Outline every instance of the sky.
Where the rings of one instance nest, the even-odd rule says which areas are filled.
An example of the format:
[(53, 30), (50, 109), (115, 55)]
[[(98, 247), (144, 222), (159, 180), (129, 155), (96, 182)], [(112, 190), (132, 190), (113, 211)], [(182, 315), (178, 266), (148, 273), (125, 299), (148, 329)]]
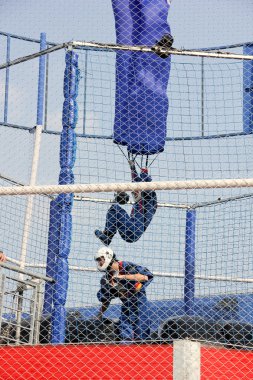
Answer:
[[(0, 19), (1, 31), (12, 33), (28, 37), (38, 38), (41, 31), (46, 33), (49, 41), (61, 42), (76, 39), (91, 41), (112, 42), (114, 38), (114, 25), (110, 0), (74, 0), (70, 1), (60, 0), (0, 0)], [(253, 27), (252, 23), (253, 11), (253, 2), (249, 0), (172, 0), (169, 18), (176, 47), (194, 48), (213, 46), (250, 41), (253, 39)]]

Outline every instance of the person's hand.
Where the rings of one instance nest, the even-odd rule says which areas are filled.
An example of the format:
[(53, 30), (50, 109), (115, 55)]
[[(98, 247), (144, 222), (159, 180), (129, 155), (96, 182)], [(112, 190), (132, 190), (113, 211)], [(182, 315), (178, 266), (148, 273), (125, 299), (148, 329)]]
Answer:
[(117, 274), (113, 276), (112, 279), (113, 280), (121, 279), (125, 279), (125, 275), (124, 275)]
[(7, 259), (5, 255), (1, 250), (0, 252), (0, 262), (5, 262)]
[(103, 315), (100, 311), (99, 313), (91, 317), (91, 320), (94, 321), (98, 320), (102, 320)]

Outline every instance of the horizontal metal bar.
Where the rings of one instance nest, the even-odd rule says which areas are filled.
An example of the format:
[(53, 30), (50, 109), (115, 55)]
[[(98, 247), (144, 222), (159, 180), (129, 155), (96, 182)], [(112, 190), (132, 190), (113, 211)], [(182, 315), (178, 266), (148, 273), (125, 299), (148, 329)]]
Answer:
[[(213, 276), (199, 275), (195, 275), (195, 279), (213, 281), (237, 282), (248, 283), (253, 283), (253, 278), (246, 278), (222, 276)], [(180, 278), (184, 278), (185, 274), (184, 273), (180, 273), (172, 272), (173, 273), (160, 272), (154, 271), (153, 274), (157, 277)], [(91, 272), (96, 273), (99, 271), (95, 268), (89, 267), (84, 267), (69, 265), (69, 269), (74, 271), (85, 272)], [(47, 266), (44, 264), (32, 264), (26, 263), (27, 268), (28, 267), (36, 267), (43, 268)]]
[[(155, 47), (141, 46), (120, 45), (114, 44), (106, 44), (91, 42), (73, 41), (69, 41), (71, 42), (66, 42), (29, 55), (18, 58), (4, 64), (0, 65), (0, 70), (33, 59), (53, 52), (64, 48), (68, 48), (81, 46), (89, 48), (93, 48), (105, 50), (129, 51), (140, 52), (146, 52), (154, 54)], [(196, 51), (190, 50), (181, 50), (173, 48), (169, 49), (161, 48), (156, 48), (162, 53), (167, 53), (175, 55), (192, 56), (202, 57), (217, 58), (237, 59), (244, 60), (253, 60), (253, 55), (234, 54), (229, 52), (225, 53), (219, 51), (215, 52), (205, 52), (197, 50)]]
[[(106, 199), (98, 198), (94, 198), (81, 196), (75, 195), (74, 198), (75, 201), (82, 201), (94, 203), (101, 203), (110, 204), (115, 203), (113, 202), (115, 201)], [(191, 208), (191, 206), (184, 204), (163, 203), (157, 203), (158, 208), (159, 207), (170, 208), (179, 208), (186, 209)], [(127, 204), (134, 205), (135, 202), (131, 201), (129, 202), (127, 202)], [(0, 177), (1, 179), (1, 174)]]
[[(177, 49), (173, 48), (167, 49), (158, 47), (157, 50), (162, 53), (168, 53), (173, 55), (194, 56), (200, 57), (219, 58), (235, 59), (246, 60), (253, 60), (253, 55), (236, 54), (228, 52), (224, 53), (219, 51), (214, 52), (210, 51), (190, 50)], [(153, 53), (156, 48), (157, 47), (139, 46), (124, 45), (112, 44), (108, 44), (92, 42), (76, 41), (72, 41), (71, 44), (73, 48), (81, 46), (83, 47), (100, 49), (105, 50), (128, 51), (140, 52)]]
[(217, 199), (213, 201), (199, 203), (193, 204), (188, 208), (195, 209), (209, 206), (216, 205), (231, 202), (235, 201), (240, 200), (251, 198), (253, 197), (253, 193), (249, 194), (246, 194), (238, 196), (232, 197), (223, 198)]
[(62, 43), (64, 44), (57, 45), (35, 53), (25, 56), (18, 58), (4, 64), (0, 65), (0, 70), (20, 63), (28, 61), (53, 52), (57, 51), (64, 48), (66, 48), (70, 45), (67, 43)]
[[(0, 31), (0, 36), (4, 36), (8, 37), (9, 36), (10, 38), (22, 40), (28, 42), (32, 42), (40, 44), (40, 39), (35, 39), (27, 37), (16, 35), (17, 34), (8, 33)], [(51, 42), (47, 41), (47, 44), (53, 46), (55, 46), (59, 44), (60, 43)]]
[(32, 277), (36, 278), (53, 283), (56, 281), (53, 278), (49, 277), (36, 273), (34, 273), (28, 270), (24, 269), (21, 268), (10, 264), (5, 262), (0, 262), (0, 266), (1, 266), (6, 269), (7, 269), (20, 273), (25, 274)]
[[(174, 142), (181, 141), (190, 141), (214, 139), (225, 138), (252, 135), (253, 133), (253, 132), (230, 132), (232, 133), (227, 133), (211, 135), (201, 136), (196, 136), (174, 137), (166, 137), (165, 141), (170, 141)], [(76, 136), (79, 137), (90, 139), (97, 139), (112, 140), (114, 136), (110, 135), (97, 135), (85, 134), (77, 133)], [(28, 127), (2, 122), (0, 120), (0, 125), (8, 127), (13, 128), (24, 130), (31, 132), (34, 130), (34, 127)], [(42, 133), (49, 134), (57, 135), (61, 135), (60, 131), (47, 130), (43, 130)]]

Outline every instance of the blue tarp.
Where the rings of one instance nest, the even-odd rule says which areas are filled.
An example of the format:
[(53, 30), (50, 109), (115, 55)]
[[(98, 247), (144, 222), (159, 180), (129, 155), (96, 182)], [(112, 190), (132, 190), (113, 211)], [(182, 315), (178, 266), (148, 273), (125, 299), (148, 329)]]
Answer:
[[(118, 51), (116, 59), (116, 89), (115, 112), (114, 135), (114, 142), (123, 145), (127, 145), (129, 152), (136, 154), (154, 154), (164, 150), (166, 131), (166, 124), (168, 109), (167, 87), (169, 78), (171, 61), (170, 57), (163, 59), (152, 53), (124, 52)], [(165, 0), (112, 0), (113, 9), (115, 18), (116, 36), (118, 44), (154, 46), (165, 35), (170, 34), (170, 28), (167, 21), (169, 7), (169, 3)]]

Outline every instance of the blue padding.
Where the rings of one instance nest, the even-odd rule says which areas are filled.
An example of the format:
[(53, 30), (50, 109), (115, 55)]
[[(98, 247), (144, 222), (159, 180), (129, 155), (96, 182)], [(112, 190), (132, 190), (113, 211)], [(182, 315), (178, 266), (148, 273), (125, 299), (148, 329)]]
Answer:
[(65, 59), (66, 66), (70, 66), (74, 67), (73, 66), (77, 68), (78, 70), (78, 54), (73, 51), (70, 50), (66, 52)]
[[(68, 211), (66, 206), (64, 206), (64, 212), (61, 217), (61, 233), (62, 233), (59, 244), (60, 250), (60, 257), (63, 259), (67, 259), (69, 255), (70, 251), (71, 240), (72, 230), (72, 217), (70, 213), (71, 209), (70, 211)], [(65, 272), (65, 268), (66, 267), (62, 268), (62, 273)], [(64, 262), (63, 263), (65, 266)], [(68, 274), (67, 272), (66, 275)]]
[(65, 207), (69, 206), (69, 213), (72, 207), (73, 201), (73, 194), (69, 193), (67, 194), (59, 194), (57, 198), (57, 200), (58, 204), (62, 206), (67, 206)]
[(66, 168), (65, 168), (61, 170), (59, 177), (59, 184), (63, 185), (66, 184), (73, 184), (74, 182), (74, 175), (72, 171), (72, 169)]
[[(170, 57), (163, 59), (154, 54), (133, 52), (127, 53), (118, 51), (116, 61), (116, 90), (114, 136), (114, 142), (118, 144), (127, 145), (130, 152), (137, 154), (154, 154), (163, 151), (165, 143), (166, 131), (166, 124), (168, 109), (167, 87), (169, 78), (171, 61)], [(112, 0), (115, 20), (117, 43), (121, 44), (138, 45), (145, 45), (152, 46), (166, 34), (170, 34), (170, 28), (167, 21), (169, 6), (166, 0), (154, 0), (150, 1), (142, 0)]]
[(64, 75), (64, 98), (71, 97), (74, 99), (76, 99), (78, 94), (78, 84), (80, 75), (79, 70), (78, 71), (75, 67), (70, 66), (66, 67)]
[[(247, 60), (243, 61), (243, 131), (246, 133), (252, 133), (253, 131), (253, 61), (250, 61)], [(253, 55), (253, 44), (249, 45), (245, 45), (244, 47), (244, 51), (243, 51), (245, 55)]]
[(52, 315), (52, 324), (51, 339), (51, 343), (55, 344), (64, 343), (65, 339), (65, 327), (63, 330), (62, 326), (65, 326), (66, 315), (66, 311), (64, 306), (59, 305), (55, 305)]
[(63, 104), (63, 108), (62, 121), (63, 127), (68, 127), (75, 128), (77, 123), (78, 115), (78, 108), (76, 100), (69, 98), (67, 100), (66, 98)]
[(184, 297), (185, 315), (194, 315), (195, 311), (194, 301), (195, 291), (195, 244), (196, 236), (195, 238), (196, 222), (196, 210), (194, 209), (192, 210), (187, 210), (186, 217), (186, 222), (185, 245), (185, 268), (184, 291)]
[(67, 258), (59, 257), (57, 259), (57, 273), (55, 287), (54, 299), (54, 303), (55, 305), (62, 304), (60, 305), (65, 305), (67, 295), (68, 285), (68, 279), (69, 275), (68, 264)]
[[(64, 343), (65, 339), (65, 318), (66, 320), (65, 305), (67, 296), (69, 271), (68, 264), (68, 258), (71, 246), (72, 226), (72, 219), (71, 212), (73, 201), (73, 194), (60, 194), (54, 202), (54, 208), (50, 215), (48, 262), (47, 272), (53, 273), (55, 281), (52, 301), (52, 293), (46, 293), (44, 304), (44, 309), (49, 311), (53, 302), (52, 327), (52, 332), (51, 343)], [(74, 184), (74, 175), (72, 171), (75, 162), (76, 154), (76, 135), (74, 129), (76, 126), (78, 115), (78, 111), (76, 99), (78, 92), (79, 74), (77, 54), (69, 50), (66, 54), (66, 65), (64, 81), (64, 96), (63, 113), (62, 117), (63, 129), (61, 136), (60, 153), (60, 164), (61, 170), (59, 176), (59, 184)]]
[(73, 168), (75, 162), (76, 156), (76, 135), (75, 131), (71, 128), (67, 127), (64, 127), (61, 133), (60, 155), (60, 164), (62, 169), (64, 167)]

